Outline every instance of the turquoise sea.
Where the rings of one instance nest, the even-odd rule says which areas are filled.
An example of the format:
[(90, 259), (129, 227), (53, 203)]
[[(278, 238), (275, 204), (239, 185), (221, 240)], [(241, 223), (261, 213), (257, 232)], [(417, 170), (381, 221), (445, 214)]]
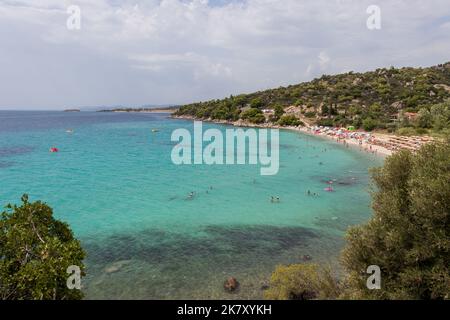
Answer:
[[(30, 112), (0, 111), (0, 204), (17, 203), (23, 193), (29, 193), (31, 200), (43, 200), (53, 207), (55, 216), (69, 223), (87, 252), (87, 276), (81, 282), (87, 299), (231, 299), (262, 298), (262, 289), (277, 264), (302, 263), (304, 255), (312, 256), (312, 261), (336, 265), (337, 257), (344, 244), (343, 235), (348, 226), (365, 222), (371, 213), (368, 189), (368, 168), (381, 165), (382, 159), (320, 138), (289, 131), (280, 131), (280, 170), (276, 176), (261, 176), (258, 165), (175, 166), (171, 160), (171, 152), (175, 143), (170, 141), (172, 131), (178, 128), (193, 129), (192, 121), (170, 119), (167, 114)], [(229, 276), (235, 276), (241, 284), (238, 293), (230, 294), (223, 291), (223, 282)], [(336, 193), (328, 193), (323, 190), (333, 178)], [(225, 130), (227, 126), (204, 123), (204, 127)], [(270, 196), (280, 196), (280, 203), (271, 203)], [(49, 153), (50, 146), (59, 148), (59, 153)], [(308, 197), (307, 190), (319, 195)], [(191, 199), (187, 196), (193, 191), (196, 195)]]

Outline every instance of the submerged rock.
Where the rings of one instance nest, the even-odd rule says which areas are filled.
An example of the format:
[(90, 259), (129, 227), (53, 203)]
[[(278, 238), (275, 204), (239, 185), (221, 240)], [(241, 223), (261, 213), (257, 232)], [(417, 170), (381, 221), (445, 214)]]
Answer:
[(303, 255), (303, 258), (302, 256), (303, 261), (308, 261), (312, 260), (312, 257), (309, 255)]
[(239, 286), (239, 283), (236, 278), (232, 277), (229, 277), (224, 283), (224, 289), (228, 292), (233, 292), (237, 290)]
[(121, 270), (124, 266), (130, 263), (130, 260), (120, 260), (122, 261), (117, 261), (113, 263), (107, 267), (106, 267), (104, 271), (108, 274), (117, 272)]
[(270, 287), (268, 282), (266, 281), (262, 281), (260, 284), (260, 290), (264, 291), (269, 289)]

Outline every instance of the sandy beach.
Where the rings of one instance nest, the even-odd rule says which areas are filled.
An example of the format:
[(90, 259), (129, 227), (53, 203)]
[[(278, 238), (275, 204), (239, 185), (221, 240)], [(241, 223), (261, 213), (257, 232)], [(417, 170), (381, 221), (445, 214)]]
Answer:
[[(370, 153), (384, 157), (391, 155), (395, 151), (374, 143), (368, 140), (349, 138), (338, 137), (328, 134), (324, 131), (318, 131), (313, 127), (308, 126), (290, 127), (289, 126), (285, 127), (274, 125), (269, 123), (261, 124), (254, 124), (240, 120), (236, 121), (231, 121), (221, 120), (221, 121), (209, 119), (200, 119), (202, 121), (230, 125), (237, 127), (245, 127), (268, 128), (297, 131), (305, 134), (317, 136), (332, 140), (336, 142), (359, 150), (360, 151)], [(200, 120), (189, 116), (171, 116), (176, 119), (195, 120)], [(385, 139), (385, 135), (371, 133), (371, 137), (375, 137), (376, 141), (381, 138)], [(363, 132), (354, 132), (358, 134)]]
[[(304, 127), (300, 127), (296, 128), (289, 128), (290, 130), (294, 130), (299, 131), (303, 133), (317, 136), (321, 136), (325, 138), (330, 139), (338, 143), (351, 147), (356, 148), (361, 151), (378, 155), (385, 157), (392, 155), (393, 151), (389, 149), (379, 145), (372, 143), (368, 140), (363, 139), (359, 140), (354, 138), (342, 138), (334, 136), (329, 135), (325, 133), (315, 133), (312, 128)], [(372, 137), (377, 137), (377, 134), (372, 134)]]

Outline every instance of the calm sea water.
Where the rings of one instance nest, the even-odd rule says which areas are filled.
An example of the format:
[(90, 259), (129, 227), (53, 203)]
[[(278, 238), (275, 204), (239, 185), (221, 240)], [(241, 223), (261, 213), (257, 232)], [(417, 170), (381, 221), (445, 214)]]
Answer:
[[(262, 288), (277, 264), (301, 263), (303, 255), (310, 255), (315, 262), (335, 264), (344, 244), (343, 235), (348, 226), (366, 221), (370, 215), (367, 168), (380, 165), (383, 160), (323, 139), (286, 131), (280, 132), (280, 170), (276, 176), (260, 176), (258, 166), (175, 166), (170, 157), (173, 144), (169, 138), (175, 128), (193, 129), (192, 121), (171, 120), (164, 114), (29, 112), (0, 111), (0, 204), (17, 203), (23, 193), (29, 193), (31, 200), (43, 200), (53, 207), (56, 217), (69, 223), (87, 252), (87, 277), (82, 281), (86, 298), (155, 299), (218, 299), (262, 298)], [(235, 276), (241, 283), (240, 290), (234, 294), (225, 293), (222, 285), (227, 276)], [(329, 179), (336, 179), (334, 193), (323, 192)], [(225, 126), (204, 123), (205, 129), (212, 127), (224, 130)], [(270, 203), (271, 195), (280, 196), (280, 203)], [(51, 146), (59, 147), (59, 153), (48, 153)], [(192, 190), (197, 194), (192, 200), (187, 197)], [(318, 193), (316, 197), (307, 195), (307, 190)], [(71, 135), (65, 131), (69, 128), (75, 130)], [(159, 128), (159, 132), (153, 133), (152, 128)]]

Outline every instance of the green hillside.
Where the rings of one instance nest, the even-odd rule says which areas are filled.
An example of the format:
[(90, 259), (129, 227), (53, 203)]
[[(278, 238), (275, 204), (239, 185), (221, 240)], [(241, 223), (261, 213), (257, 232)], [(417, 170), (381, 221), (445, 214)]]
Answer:
[[(300, 124), (299, 120), (313, 124), (333, 126), (346, 126), (350, 125), (368, 130), (379, 129), (386, 129), (391, 132), (400, 130), (405, 133), (423, 133), (446, 130), (450, 127), (450, 62), (427, 68), (400, 68), (378, 69), (372, 72), (360, 73), (351, 72), (337, 75), (324, 75), (320, 78), (299, 84), (247, 94), (243, 94), (223, 99), (183, 105), (175, 115), (196, 117), (200, 119), (227, 120), (233, 121), (241, 119), (256, 123), (267, 122), (277, 122), (283, 125)], [(264, 109), (272, 109), (277, 111), (272, 113)], [(283, 115), (286, 110), (289, 115)]]

